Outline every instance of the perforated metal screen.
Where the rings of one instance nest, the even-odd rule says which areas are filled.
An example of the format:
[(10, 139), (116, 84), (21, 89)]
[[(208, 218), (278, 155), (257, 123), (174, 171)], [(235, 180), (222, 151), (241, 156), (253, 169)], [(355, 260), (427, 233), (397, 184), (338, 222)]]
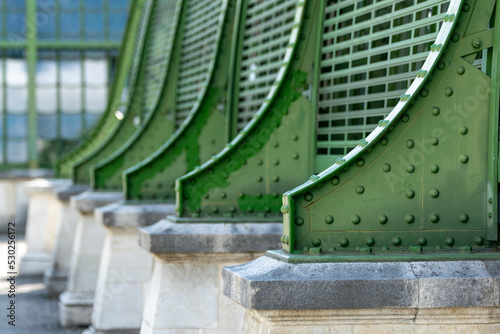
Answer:
[(297, 0), (249, 0), (246, 12), (240, 71), (238, 112), (238, 131), (245, 126), (262, 104), (268, 93), (275, 79), (283, 58), (289, 41), (297, 4)]
[(406, 0), (402, 1), (348, 0), (329, 0), (326, 4), (324, 17), (317, 117), (317, 169), (321, 170), (329, 165), (337, 158), (344, 155), (357, 145), (359, 140), (365, 138), (392, 109), (409, 86), (424, 62), (438, 33), (442, 19), (448, 9), (449, 1), (439, 0)]
[(151, 22), (146, 43), (146, 56), (145, 61), (144, 84), (136, 89), (142, 89), (142, 96), (143, 114), (150, 111), (156, 106), (164, 84), (172, 47), (178, 15), (181, 7), (181, 0), (158, 0), (154, 2), (152, 10)]
[(176, 123), (178, 127), (185, 119), (197, 100), (200, 92), (207, 83), (207, 79), (210, 74), (210, 65), (215, 59), (215, 51), (217, 46), (219, 34), (216, 32), (221, 28), (223, 17), (223, 13), (227, 6), (227, 0), (216, 0), (212, 1), (198, 0), (189, 0), (187, 11), (187, 16), (183, 30), (182, 50), (177, 91), (176, 110)]

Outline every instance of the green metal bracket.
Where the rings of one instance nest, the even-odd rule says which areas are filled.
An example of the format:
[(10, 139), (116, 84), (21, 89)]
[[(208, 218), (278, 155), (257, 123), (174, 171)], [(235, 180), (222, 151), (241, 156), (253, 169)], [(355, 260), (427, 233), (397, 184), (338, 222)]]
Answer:
[[(187, 115), (181, 110), (187, 110), (185, 101), (187, 93), (178, 94), (176, 103), (173, 107), (177, 115), (177, 121), (181, 123), (174, 135), (163, 144), (159, 150), (140, 163), (125, 171), (124, 177), (126, 200), (173, 200), (175, 192), (174, 187), (176, 178), (191, 170), (217, 152), (224, 146), (225, 120), (223, 107), (226, 97), (227, 81), (229, 70), (229, 61), (232, 32), (235, 14), (235, 0), (213, 1), (211, 7), (195, 7), (187, 13), (186, 35), (191, 30), (190, 37), (196, 39), (194, 45), (191, 40), (186, 39), (182, 49), (183, 55), (190, 56), (181, 63), (180, 76), (184, 79), (179, 85), (179, 91), (183, 90), (189, 93), (194, 90), (199, 90), (198, 97), (189, 105), (190, 111)], [(196, 29), (198, 19), (211, 17), (203, 31)], [(195, 73), (207, 73), (205, 80), (192, 80)], [(216, 36), (211, 40), (207, 40), (207, 36)], [(191, 1), (191, 5), (196, 5), (196, 1)], [(193, 64), (192, 59), (198, 60)]]
[[(315, 31), (312, 27), (319, 18), (318, 2), (308, 1), (289, 1), (281, 3), (249, 1), (245, 12), (247, 21), (245, 25), (239, 86), (238, 122), (243, 129), (224, 149), (200, 167), (176, 180), (177, 193), (176, 199), (179, 216), (197, 220), (206, 219), (213, 221), (238, 220), (266, 221), (279, 219), (280, 194), (300, 177), (309, 173), (310, 163), (307, 158), (309, 149), (307, 144), (312, 135), (312, 103), (307, 97), (312, 77), (316, 40), (312, 32), (312, 38), (306, 38), (306, 32)], [(283, 46), (265, 44), (278, 36), (283, 39)], [(274, 71), (273, 63), (280, 54), (284, 56)], [(273, 18), (270, 23), (261, 17)], [(283, 18), (291, 12), (291, 19)], [(267, 48), (270, 53), (259, 53)], [(266, 86), (270, 80), (272, 85)]]
[[(91, 168), (91, 187), (97, 189), (122, 189), (122, 173), (126, 168), (130, 167), (143, 160), (149, 155), (156, 151), (161, 144), (168, 140), (174, 129), (174, 123), (172, 117), (172, 111), (175, 107), (175, 96), (177, 91), (178, 73), (184, 29), (175, 27), (183, 27), (187, 10), (186, 6), (187, 2), (176, 0), (157, 1), (153, 10), (154, 16), (151, 22), (151, 30), (148, 36), (146, 59), (147, 76), (143, 81), (142, 92), (135, 92), (143, 95), (143, 109), (149, 109), (144, 113), (144, 118), (138, 130), (115, 152)], [(165, 87), (160, 90), (154, 87)]]
[[(283, 251), (270, 252), (271, 256), (291, 262), (378, 261), (436, 260), (494, 258), (498, 259), (497, 246), (498, 141), (499, 91), (498, 49), (500, 45), (500, 32), (488, 24), (498, 22), (500, 10), (496, 11), (496, 20), (492, 21), (496, 1), (454, 0), (450, 4), (439, 34), (426, 61), (408, 89), (387, 117), (349, 153), (323, 172), (310, 177), (309, 181), (284, 194), (282, 210), (284, 217)], [(474, 61), (488, 47), (487, 54), (493, 53), (490, 73), (485, 73), (473, 65)]]
[(137, 67), (133, 62), (138, 62), (138, 55), (134, 55), (134, 49), (140, 49), (135, 46), (141, 43), (137, 38), (141, 20), (141, 16), (144, 10), (144, 0), (133, 0), (123, 39), (120, 53), (117, 65), (118, 69), (109, 94), (108, 104), (105, 112), (98, 123), (86, 139), (77, 147), (57, 162), (54, 167), (55, 171), (57, 177), (66, 178), (70, 178), (72, 174), (72, 165), (78, 161), (91, 154), (113, 131), (118, 125), (120, 121), (115, 115), (116, 111), (121, 108), (122, 103), (121, 98), (130, 85), (133, 69)]
[[(167, 3), (150, 0), (146, 2), (147, 8), (145, 9), (143, 22), (141, 32), (140, 30), (142, 44), (135, 44), (140, 49), (135, 51), (139, 56), (140, 62), (138, 65), (139, 69), (136, 76), (131, 84), (132, 90), (129, 96), (123, 118), (119, 124), (114, 130), (110, 136), (88, 156), (76, 163), (73, 167), (73, 182), (76, 184), (85, 184), (91, 182), (91, 167), (114, 154), (125, 143), (147, 122), (154, 110), (157, 94), (161, 94), (164, 89), (163, 81), (163, 77), (166, 73), (154, 72), (162, 61), (166, 62), (168, 58), (167, 54), (161, 54), (166, 51), (169, 45), (153, 45), (156, 27), (163, 24), (158, 18), (158, 15), (167, 13), (162, 10)], [(154, 62), (154, 59), (158, 60), (158, 64)], [(170, 131), (168, 127), (164, 131)], [(116, 189), (122, 188), (118, 185)]]

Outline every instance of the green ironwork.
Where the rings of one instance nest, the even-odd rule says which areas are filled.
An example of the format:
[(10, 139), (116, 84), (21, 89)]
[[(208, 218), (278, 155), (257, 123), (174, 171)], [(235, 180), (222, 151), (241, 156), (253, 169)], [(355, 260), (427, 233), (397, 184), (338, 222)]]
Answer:
[[(170, 47), (162, 43), (159, 46), (152, 43), (156, 40), (150, 37), (160, 30), (157, 28), (164, 24), (160, 19), (154, 19), (154, 15), (164, 14), (164, 18), (169, 17), (172, 13), (163, 10), (164, 2), (150, 0), (145, 2), (146, 7), (145, 18), (141, 21), (146, 30), (145, 33), (140, 32), (143, 43), (136, 43), (136, 47), (141, 48), (135, 52), (139, 55), (140, 62), (138, 63), (139, 68), (135, 78), (132, 77), (130, 98), (127, 100), (127, 104), (124, 108), (123, 119), (113, 131), (111, 135), (94, 150), (91, 155), (87, 156), (73, 166), (73, 182), (77, 184), (84, 184), (92, 182), (90, 173), (91, 167), (112, 155), (125, 143), (141, 128), (146, 125), (154, 110), (150, 100), (151, 94), (160, 94), (164, 89), (164, 81), (162, 79), (166, 73), (160, 73), (156, 72), (156, 64), (163, 62), (167, 63), (168, 59), (168, 53), (162, 53)], [(116, 189), (120, 189), (120, 185), (115, 185)], [(171, 131), (167, 126), (164, 131)], [(175, 23), (170, 27), (175, 29)], [(166, 23), (172, 23), (170, 20)]]
[[(145, 18), (147, 12), (147, 8), (143, 0), (135, 0), (132, 5), (121, 48), (122, 51), (118, 59), (116, 76), (109, 94), (108, 105), (99, 122), (83, 142), (69, 153), (57, 161), (54, 167), (57, 177), (70, 178), (72, 174), (72, 165), (86, 156), (90, 154), (109, 136), (119, 123), (120, 121), (116, 113), (120, 113), (124, 112), (124, 105), (128, 97), (128, 92), (131, 87), (132, 78), (134, 78), (139, 62), (141, 48), (137, 46), (142, 43), (141, 34), (144, 34), (145, 25), (141, 26), (141, 22), (148, 22)], [(54, 43), (58, 43), (67, 47), (77, 48), (80, 44), (88, 48), (93, 46), (88, 43), (77, 42), (72, 44), (67, 42), (47, 41), (45, 47), (56, 47), (49, 44)], [(109, 45), (108, 41), (107, 42), (96, 43), (95, 47), (101, 48), (101, 45)]]
[[(176, 202), (180, 218), (212, 221), (279, 220), (280, 194), (303, 175), (308, 174), (310, 167), (308, 142), (312, 135), (312, 104), (308, 97), (312, 76), (310, 72), (313, 67), (315, 52), (314, 23), (318, 21), (318, 2), (308, 1), (248, 1), (243, 9), (244, 19), (239, 53), (240, 61), (233, 61), (233, 73), (240, 72), (232, 80), (233, 90), (230, 95), (231, 111), (236, 113), (230, 122), (237, 128), (232, 131), (241, 130), (225, 148), (200, 167), (176, 180), (177, 193)], [(305, 32), (312, 32), (308, 37)]]
[(499, 63), (498, 51), (500, 36), (494, 24), (500, 19), (500, 12), (495, 0), (452, 0), (443, 19), (440, 31), (425, 62), (408, 88), (391, 111), (366, 138), (360, 140), (356, 147), (330, 167), (317, 175), (312, 175), (306, 183), (284, 194), (282, 210), (284, 218), (283, 252), (270, 252), (272, 256), (291, 262), (324, 261), (368, 261), (445, 260), (457, 258), (497, 258), (498, 224), (497, 206), (498, 180), (498, 157)]
[[(173, 132), (174, 126), (172, 102), (175, 91), (178, 74), (175, 70), (181, 65), (180, 75), (182, 75), (182, 64), (179, 60), (182, 54), (187, 52), (179, 46), (181, 40), (190, 41), (187, 30), (178, 29), (174, 27), (183, 25), (184, 18), (181, 21), (182, 1), (176, 0), (157, 1), (153, 10), (154, 15), (151, 31), (148, 37), (148, 46), (146, 62), (146, 70), (148, 74), (141, 85), (143, 97), (143, 110), (141, 118), (144, 118), (139, 129), (128, 139), (126, 143), (110, 156), (92, 167), (92, 187), (96, 189), (120, 189), (122, 185), (122, 173), (125, 169), (138, 163), (157, 150), (159, 146), (167, 140)], [(159, 87), (164, 87), (160, 91)]]
[(124, 172), (126, 199), (131, 200), (173, 200), (175, 179), (183, 174), (188, 172), (220, 150), (225, 143), (225, 104), (228, 79), (231, 38), (235, 14), (234, 1), (221, 0), (212, 2), (208, 7), (204, 1), (190, 0), (186, 17), (179, 69), (178, 82), (172, 81), (176, 88), (168, 91), (171, 96), (168, 100), (173, 111), (178, 128), (174, 135), (170, 138), (151, 156)]

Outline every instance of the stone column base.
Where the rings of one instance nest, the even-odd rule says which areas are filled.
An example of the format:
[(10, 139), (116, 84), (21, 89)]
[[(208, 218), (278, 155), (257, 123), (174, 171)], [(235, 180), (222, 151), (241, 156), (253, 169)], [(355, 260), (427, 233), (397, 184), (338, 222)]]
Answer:
[(91, 321), (92, 325), (86, 333), (139, 333), (147, 283), (151, 277), (153, 260), (151, 254), (140, 247), (137, 243), (137, 227), (151, 225), (167, 215), (175, 213), (175, 204), (159, 204), (127, 205), (115, 203), (95, 210), (95, 216), (97, 223), (106, 227), (106, 235), (102, 253)]
[(147, 294), (141, 327), (141, 334), (164, 334), (168, 333), (201, 334), (217, 333), (236, 334), (241, 333), (243, 329), (244, 309), (231, 303), (229, 299), (222, 295), (221, 271), (223, 266), (245, 262), (256, 257), (270, 247), (275, 247), (280, 244), (280, 237), (282, 233), (282, 223), (177, 223), (167, 220), (163, 220), (139, 231), (139, 243), (154, 255), (154, 269)]
[(96, 330), (94, 327), (90, 326), (90, 327), (86, 329), (81, 333), (84, 334), (138, 334), (140, 333), (140, 329), (136, 328), (132, 329), (128, 329), (108, 330)]
[(66, 289), (67, 285), (68, 271), (66, 270), (57, 270), (53, 268), (50, 268), (45, 271), (44, 275), (44, 279), (45, 293), (47, 298), (52, 299), (56, 298)]
[(337, 333), (341, 334), (348, 333), (358, 334), (366, 333), (375, 334), (398, 333), (426, 334), (447, 333), (500, 333), (500, 309), (491, 307), (474, 307), (470, 308), (451, 308), (419, 309), (415, 308), (403, 309), (353, 309), (331, 310), (247, 310), (245, 322), (245, 333), (274, 334), (301, 334), (306, 333), (310, 334)]
[(60, 322), (63, 327), (68, 327), (88, 325), (90, 322), (92, 310), (94, 293), (80, 294), (71, 293), (65, 290), (59, 297), (59, 318)]

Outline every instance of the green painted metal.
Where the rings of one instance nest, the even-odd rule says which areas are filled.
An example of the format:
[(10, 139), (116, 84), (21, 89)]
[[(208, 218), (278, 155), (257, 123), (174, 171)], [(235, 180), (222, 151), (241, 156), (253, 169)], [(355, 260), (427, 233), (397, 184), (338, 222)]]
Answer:
[[(154, 35), (156, 27), (152, 23), (162, 24), (161, 20), (154, 20), (155, 8), (161, 9), (163, 2), (150, 0), (145, 2), (147, 19), (142, 20), (145, 31), (141, 29), (141, 39), (144, 43), (136, 43), (136, 47), (141, 48), (135, 51), (139, 56), (140, 61), (136, 77), (132, 79), (130, 97), (123, 113), (123, 119), (108, 137), (88, 156), (73, 165), (73, 182), (76, 184), (86, 184), (91, 182), (91, 177), (90, 173), (91, 167), (110, 156), (132, 137), (137, 130), (146, 123), (154, 109), (153, 105), (150, 98), (152, 93), (164, 91), (164, 87), (160, 84), (162, 75), (154, 72), (155, 65), (154, 61), (148, 62), (149, 58), (156, 58), (160, 61), (167, 61), (166, 54), (160, 54), (157, 50), (166, 50), (166, 45), (151, 45), (154, 40), (149, 37)], [(164, 131), (170, 131), (167, 127)], [(118, 185), (116, 189), (121, 189)]]
[[(139, 61), (139, 55), (133, 50), (140, 50), (136, 45), (141, 43), (139, 30), (141, 21), (141, 16), (144, 16), (145, 5), (143, 0), (134, 0), (132, 4), (121, 48), (121, 52), (118, 60), (116, 76), (109, 94), (108, 105), (105, 112), (98, 123), (86, 139), (77, 147), (57, 162), (54, 167), (56, 176), (64, 178), (70, 178), (72, 174), (72, 165), (86, 156), (92, 153), (112, 132), (116, 128), (120, 121), (116, 116), (116, 111), (122, 109), (122, 111), (127, 98), (131, 83), (137, 69)], [(87, 48), (87, 43), (79, 43)], [(73, 43), (70, 47), (77, 47)]]
[(308, 96), (312, 78), (311, 71), (316, 53), (314, 46), (316, 41), (314, 25), (318, 20), (318, 1), (250, 1), (244, 4), (244, 19), (239, 54), (241, 60), (231, 62), (238, 67), (233, 69), (232, 85), (234, 90), (228, 95), (234, 116), (228, 121), (236, 128), (227, 133), (240, 131), (225, 148), (200, 167), (176, 180), (176, 205), (181, 221), (244, 221), (248, 219), (255, 221), (279, 220), (280, 194), (298, 179), (309, 173), (308, 145), (313, 133), (311, 121), (312, 104)]
[(38, 168), (38, 155), (37, 144), (36, 142), (38, 137), (37, 132), (37, 117), (36, 102), (35, 98), (36, 94), (35, 84), (36, 74), (37, 47), (36, 42), (37, 31), (36, 16), (36, 4), (35, 0), (30, 0), (26, 2), (26, 41), (27, 39), (26, 57), (28, 68), (28, 135), (28, 164), (29, 168)]
[[(498, 258), (497, 198), (498, 188), (498, 148), (499, 82), (498, 53), (500, 34), (494, 26), (500, 16), (499, 6), (494, 14), (496, 0), (452, 0), (443, 20), (439, 34), (430, 48), (431, 52), (405, 93), (399, 99), (393, 109), (366, 138), (359, 141), (356, 147), (323, 172), (310, 177), (309, 181), (284, 194), (282, 210), (284, 222), (283, 251), (269, 253), (274, 257), (291, 262), (444, 260)], [(483, 69), (476, 59), (484, 56)]]
[[(176, 26), (184, 26), (185, 19), (181, 19), (181, 13), (186, 11), (189, 19), (189, 9), (182, 10), (182, 1), (175, 0), (156, 1), (153, 9), (154, 17), (151, 22), (152, 26), (148, 38), (147, 55), (145, 60), (146, 64), (147, 77), (143, 80), (142, 90), (143, 98), (143, 120), (138, 130), (115, 152), (91, 168), (91, 186), (96, 189), (122, 189), (122, 172), (126, 169), (143, 160), (158, 149), (161, 144), (168, 140), (174, 129), (173, 110), (173, 103), (176, 91), (177, 81), (182, 82), (182, 68), (181, 55), (189, 52), (180, 47), (181, 41), (191, 41), (187, 29), (176, 29)], [(139, 93), (137, 88), (135, 94)], [(160, 91), (159, 87), (164, 87)]]
[(180, 61), (178, 79), (175, 89), (171, 89), (171, 105), (178, 128), (174, 135), (162, 144), (156, 152), (143, 161), (124, 172), (125, 193), (128, 200), (173, 200), (175, 192), (174, 187), (176, 178), (189, 171), (219, 151), (225, 144), (225, 105), (229, 65), (230, 50), (235, 11), (235, 1), (221, 0), (211, 2), (207, 7), (205, 1), (191, 0), (187, 11), (182, 48), (182, 57)]

